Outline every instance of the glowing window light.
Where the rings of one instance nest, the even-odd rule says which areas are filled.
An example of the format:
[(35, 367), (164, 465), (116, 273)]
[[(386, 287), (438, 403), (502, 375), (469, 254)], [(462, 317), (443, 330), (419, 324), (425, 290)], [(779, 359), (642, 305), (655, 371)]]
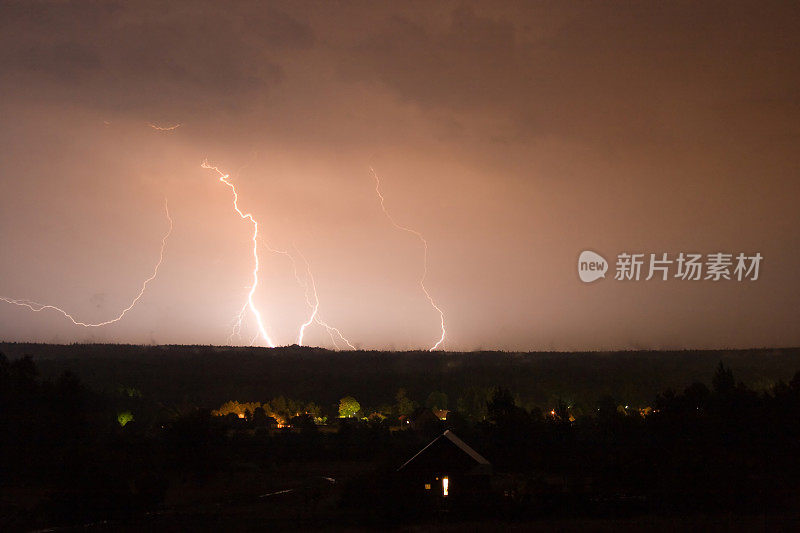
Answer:
[(431, 485), (430, 483), (426, 483), (424, 486), (425, 490), (431, 490)]
[(442, 477), (442, 492), (444, 497), (448, 497), (449, 484), (449, 480), (447, 476)]

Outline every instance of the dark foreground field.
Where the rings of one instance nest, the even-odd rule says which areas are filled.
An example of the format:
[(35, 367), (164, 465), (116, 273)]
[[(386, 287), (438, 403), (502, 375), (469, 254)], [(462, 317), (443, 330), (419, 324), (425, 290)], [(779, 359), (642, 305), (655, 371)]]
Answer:
[[(525, 353), (332, 352), (295, 346), (275, 350), (189, 346), (51, 345), (0, 343), (0, 500), (0, 530), (79, 528), (94, 531), (180, 531), (334, 529), (637, 531), (714, 530), (796, 530), (800, 524), (800, 457), (796, 452), (800, 430), (800, 349), (689, 352)], [(434, 440), (441, 443), (446, 429), (457, 435), (490, 465), (468, 492), (467, 477), (478, 471), (474, 456), (450, 445), (410, 474), (399, 467)], [(453, 493), (444, 498), (440, 484), (440, 472), (450, 473)], [(467, 463), (466, 478), (456, 472)]]

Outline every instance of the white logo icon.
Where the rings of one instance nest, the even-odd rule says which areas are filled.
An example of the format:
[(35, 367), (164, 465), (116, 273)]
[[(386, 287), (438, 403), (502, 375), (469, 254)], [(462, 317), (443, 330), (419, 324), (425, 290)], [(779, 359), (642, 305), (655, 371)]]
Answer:
[(588, 250), (581, 253), (578, 262), (578, 273), (581, 280), (587, 283), (592, 282), (600, 278), (605, 278), (605, 274), (608, 269), (608, 263), (603, 257), (596, 253)]

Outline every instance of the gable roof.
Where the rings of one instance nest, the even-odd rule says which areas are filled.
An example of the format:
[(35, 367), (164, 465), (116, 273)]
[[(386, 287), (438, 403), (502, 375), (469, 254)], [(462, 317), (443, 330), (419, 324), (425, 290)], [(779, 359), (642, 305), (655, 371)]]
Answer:
[(463, 451), (472, 457), (477, 463), (484, 465), (490, 465), (489, 461), (482, 456), (458, 437), (457, 437), (452, 431), (448, 430), (444, 432), (443, 436), (447, 438), (451, 441)]
[(436, 443), (442, 439), (447, 439), (459, 449), (474, 460), (480, 466), (488, 467), (492, 465), (485, 458), (463, 441), (450, 430), (446, 430), (443, 434), (437, 437), (398, 468), (397, 472), (402, 470), (424, 452)]

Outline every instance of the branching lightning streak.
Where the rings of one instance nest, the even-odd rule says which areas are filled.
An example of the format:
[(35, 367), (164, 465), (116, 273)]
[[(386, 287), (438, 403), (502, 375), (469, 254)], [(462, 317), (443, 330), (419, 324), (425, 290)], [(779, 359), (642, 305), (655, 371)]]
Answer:
[[(344, 336), (339, 329), (330, 325), (323, 320), (318, 310), (320, 304), (316, 286), (315, 280), (308, 261), (304, 255), (295, 247), (295, 250), (302, 259), (306, 267), (307, 276), (311, 283), (304, 283), (305, 296), (307, 304), (313, 308), (312, 317), (315, 322), (325, 328), (331, 339), (336, 349), (338, 349), (338, 345), (333, 335), (334, 332), (352, 351), (356, 349), (354, 345)], [(305, 328), (311, 323), (311, 318), (307, 323), (303, 324), (299, 337), (299, 343), (302, 347), (302, 335)], [(314, 303), (312, 307), (308, 289), (310, 288), (313, 293)]]
[(330, 325), (321, 319), (318, 312), (316, 319), (315, 318), (316, 323), (324, 327), (329, 335), (334, 346), (338, 351), (339, 347), (333, 335), (334, 332), (342, 342), (343, 342), (352, 350), (356, 350), (356, 347), (345, 337), (343, 335), (339, 329)]
[[(297, 344), (302, 347), (305, 329), (313, 322), (325, 328), (334, 346), (338, 351), (339, 347), (334, 335), (334, 332), (338, 338), (352, 350), (356, 349), (354, 345), (344, 336), (338, 328), (332, 326), (322, 319), (319, 310), (320, 304), (317, 290), (315, 280), (308, 261), (296, 246), (293, 245), (296, 254), (300, 256), (304, 263), (306, 268), (306, 281), (301, 278), (298, 272), (296, 259), (293, 254), (286, 250), (281, 250), (274, 248), (262, 238), (261, 240), (270, 252), (283, 255), (289, 258), (291, 262), (295, 279), (304, 292), (304, 296), (311, 313), (307, 321), (301, 325), (298, 335)], [(313, 303), (311, 296), (313, 292)]]
[(420, 286), (427, 299), (433, 308), (439, 313), (440, 317), (441, 336), (438, 340), (428, 351), (433, 351), (439, 348), (444, 341), (446, 334), (444, 313), (434, 300), (425, 285), (425, 281), (427, 276), (427, 267), (428, 245), (427, 241), (421, 233), (409, 227), (397, 223), (388, 210), (385, 205), (385, 199), (380, 189), (380, 180), (377, 174), (371, 166), (370, 171), (376, 181), (375, 190), (379, 198), (381, 208), (386, 217), (395, 228), (409, 233), (414, 235), (419, 239), (423, 246), (423, 271), (419, 281)]
[[(261, 314), (254, 302), (253, 297), (258, 285), (259, 279), (258, 275), (259, 269), (258, 240), (258, 223), (251, 213), (243, 213), (238, 206), (238, 194), (234, 185), (228, 181), (229, 175), (222, 172), (216, 167), (209, 164), (207, 160), (202, 162), (201, 167), (207, 169), (214, 170), (219, 176), (219, 180), (230, 188), (233, 194), (233, 203), (234, 209), (242, 219), (248, 219), (253, 225), (253, 231), (252, 238), (253, 246), (252, 250), (254, 259), (253, 280), (248, 296), (247, 302), (243, 307), (238, 316), (238, 321), (234, 326), (232, 335), (236, 334), (240, 331), (242, 318), (245, 308), (249, 307), (251, 312), (255, 318), (258, 326), (258, 331), (269, 347), (277, 347), (268, 334), (263, 323)], [(259, 335), (256, 335), (251, 342), (252, 345)]]
[[(305, 329), (317, 318), (319, 307), (319, 300), (316, 288), (315, 280), (311, 272), (309, 263), (300, 251), (295, 248), (295, 250), (302, 258), (306, 266), (307, 275), (309, 282), (305, 282), (304, 294), (307, 304), (312, 308), (312, 312), (307, 321), (301, 325), (298, 335), (298, 339), (297, 342), (299, 346), (303, 346), (303, 341)], [(311, 303), (309, 293), (309, 288), (313, 291), (314, 301), (313, 306)]]
[(180, 123), (170, 126), (163, 127), (152, 123), (148, 123), (149, 126), (155, 130), (165, 132), (169, 131), (173, 131), (182, 125)]
[(163, 237), (160, 250), (159, 259), (155, 267), (151, 276), (144, 281), (139, 292), (130, 304), (126, 308), (122, 310), (118, 316), (112, 319), (96, 323), (90, 323), (77, 320), (71, 314), (56, 306), (37, 303), (33, 301), (25, 299), (14, 299), (0, 296), (0, 300), (10, 304), (26, 307), (32, 311), (38, 312), (49, 309), (59, 312), (66, 318), (70, 320), (74, 325), (92, 328), (105, 326), (120, 321), (125, 315), (129, 311), (133, 308), (143, 295), (149, 283), (156, 278), (160, 267), (163, 261), (164, 253), (168, 239), (173, 229), (173, 221), (169, 212), (167, 200), (165, 198), (165, 209), (166, 215), (169, 221), (169, 229)]
[[(244, 316), (248, 306), (248, 302), (246, 301), (234, 320), (231, 332), (227, 340), (228, 344), (232, 344), (234, 337), (241, 337), (240, 333)], [(253, 339), (252, 339), (250, 344), (253, 345), (257, 336)]]

